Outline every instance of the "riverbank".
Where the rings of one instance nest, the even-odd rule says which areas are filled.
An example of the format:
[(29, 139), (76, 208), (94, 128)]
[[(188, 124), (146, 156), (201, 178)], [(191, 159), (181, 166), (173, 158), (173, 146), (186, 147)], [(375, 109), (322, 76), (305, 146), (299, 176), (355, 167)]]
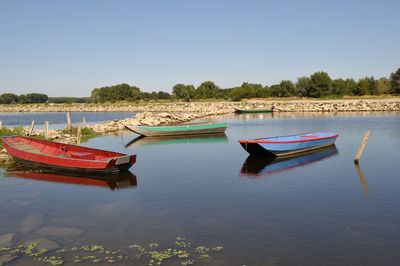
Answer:
[[(56, 105), (57, 104), (0, 105), (0, 112), (109, 112), (138, 112), (135, 117), (108, 121), (86, 127), (95, 135), (104, 134), (124, 129), (126, 125), (151, 125), (155, 126), (159, 125), (178, 124), (210, 116), (227, 114), (235, 112), (235, 108), (246, 109), (272, 109), (276, 112), (280, 113), (289, 112), (349, 112), (400, 111), (400, 97), (390, 97), (392, 98), (354, 99), (317, 100), (311, 99), (287, 99), (283, 100), (269, 99), (255, 99), (238, 102), (176, 102), (140, 103), (136, 104), (130, 103), (122, 103), (98, 105), (92, 104)], [(49, 140), (73, 144), (76, 144), (76, 135), (60, 130), (48, 130)], [(33, 130), (29, 136), (44, 138), (45, 130)], [(0, 163), (11, 161), (4, 149), (0, 153)], [(28, 135), (29, 130), (26, 128), (22, 130), (22, 135)]]
[(165, 102), (146, 102), (130, 103), (126, 102), (95, 104), (22, 104), (0, 105), (0, 112), (102, 112), (163, 112), (176, 113), (174, 112), (197, 113), (224, 112), (226, 113), (233, 112), (235, 108), (249, 108), (247, 109), (260, 108), (266, 109), (274, 107), (274, 111), (281, 112), (318, 112), (322, 111), (339, 112), (364, 111), (400, 111), (400, 97), (391, 97), (381, 98), (377, 97), (367, 98), (359, 97), (361, 98), (325, 99), (293, 99), (289, 98), (269, 99), (250, 99), (239, 102), (224, 101), (196, 102), (182, 102), (178, 101), (172, 102), (171, 101)]

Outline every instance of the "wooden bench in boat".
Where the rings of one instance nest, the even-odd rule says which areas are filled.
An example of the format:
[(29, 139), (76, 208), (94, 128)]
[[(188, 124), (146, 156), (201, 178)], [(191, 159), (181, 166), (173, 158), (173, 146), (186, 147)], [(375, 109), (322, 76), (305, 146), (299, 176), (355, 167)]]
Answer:
[(81, 159), (94, 160), (95, 158), (95, 154), (88, 152), (74, 152), (68, 155), (70, 156), (68, 157), (72, 158)]

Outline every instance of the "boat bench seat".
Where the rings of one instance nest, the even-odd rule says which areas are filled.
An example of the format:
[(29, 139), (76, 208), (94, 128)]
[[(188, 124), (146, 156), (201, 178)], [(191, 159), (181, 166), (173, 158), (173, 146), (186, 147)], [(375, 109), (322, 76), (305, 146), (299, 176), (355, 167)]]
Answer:
[(95, 154), (88, 152), (74, 152), (69, 155), (70, 158), (83, 159), (94, 160), (95, 158)]

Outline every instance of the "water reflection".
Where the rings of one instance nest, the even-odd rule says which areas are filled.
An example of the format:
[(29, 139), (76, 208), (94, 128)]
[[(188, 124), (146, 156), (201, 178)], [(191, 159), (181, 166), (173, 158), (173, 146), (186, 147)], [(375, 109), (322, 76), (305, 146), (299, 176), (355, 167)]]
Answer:
[(249, 120), (261, 120), (274, 118), (275, 114), (273, 113), (247, 113), (243, 114), (236, 114), (235, 119), (238, 120), (246, 121)]
[(197, 136), (176, 136), (154, 137), (146, 137), (140, 136), (132, 140), (124, 146), (129, 147), (148, 146), (157, 145), (180, 144), (194, 144), (215, 143), (228, 142), (227, 136), (223, 133), (221, 134), (216, 134)]
[(357, 171), (357, 175), (358, 173), (360, 183), (363, 189), (365, 194), (368, 195), (368, 184), (366, 179), (359, 165), (357, 164), (355, 164), (356, 169)]
[(122, 172), (117, 174), (113, 174), (104, 176), (87, 174), (87, 175), (75, 173), (65, 173), (50, 171), (27, 170), (22, 168), (11, 167), (13, 168), (8, 168), (4, 174), (6, 176), (40, 181), (49, 182), (90, 186), (106, 187), (112, 190), (120, 189), (125, 188), (133, 188), (137, 186), (137, 178), (134, 174), (129, 171)]
[(286, 158), (282, 158), (278, 157), (276, 158), (256, 156), (248, 156), (242, 167), (241, 171), (241, 175), (250, 178), (259, 178), (265, 176), (269, 176), (279, 172), (290, 170), (299, 167), (303, 167), (308, 165), (331, 157), (338, 154), (338, 150), (334, 144), (333, 146), (303, 154), (298, 156)]

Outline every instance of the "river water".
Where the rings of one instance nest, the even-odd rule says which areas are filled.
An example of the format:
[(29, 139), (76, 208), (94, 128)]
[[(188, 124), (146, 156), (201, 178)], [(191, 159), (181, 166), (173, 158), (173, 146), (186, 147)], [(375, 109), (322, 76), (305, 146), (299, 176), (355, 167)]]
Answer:
[[(36, 112), (26, 113), (0, 112), (0, 119), (5, 127), (14, 127), (23, 126), (25, 127), (30, 126), (32, 121), (35, 121), (35, 128), (44, 128), (45, 121), (49, 121), (49, 127), (52, 129), (60, 129), (65, 128), (67, 119), (65, 112)], [(131, 112), (71, 112), (70, 116), (72, 124), (83, 124), (83, 118), (85, 118), (87, 124), (89, 125), (111, 120), (118, 119), (122, 119), (132, 117), (137, 113)]]
[[(229, 126), (225, 136), (171, 139), (143, 139), (130, 143), (137, 135), (129, 132), (92, 139), (82, 145), (92, 147), (137, 154), (137, 162), (130, 170), (132, 174), (114, 182), (106, 182), (68, 176), (47, 176), (42, 173), (19, 172), (14, 169), (0, 169), (0, 236), (13, 235), (8, 245), (14, 247), (21, 243), (42, 238), (56, 242), (59, 250), (48, 251), (50, 255), (58, 256), (63, 259), (65, 265), (147, 265), (156, 263), (157, 254), (170, 249), (181, 250), (181, 256), (164, 260), (161, 265), (184, 265), (191, 262), (195, 265), (396, 265), (400, 259), (400, 185), (398, 160), (400, 152), (400, 114), (394, 113), (294, 114), (251, 114), (219, 116), (211, 119), (228, 122)], [(275, 161), (247, 158), (247, 154), (238, 143), (240, 139), (299, 133), (310, 131), (331, 131), (340, 133), (336, 147), (289, 160)], [(372, 131), (358, 169), (352, 162), (366, 129)], [(42, 265), (26, 254), (15, 258), (9, 265)], [(7, 255), (9, 251), (0, 251), (0, 257)], [(134, 243), (143, 248), (140, 253)], [(95, 244), (105, 248), (103, 253)]]

